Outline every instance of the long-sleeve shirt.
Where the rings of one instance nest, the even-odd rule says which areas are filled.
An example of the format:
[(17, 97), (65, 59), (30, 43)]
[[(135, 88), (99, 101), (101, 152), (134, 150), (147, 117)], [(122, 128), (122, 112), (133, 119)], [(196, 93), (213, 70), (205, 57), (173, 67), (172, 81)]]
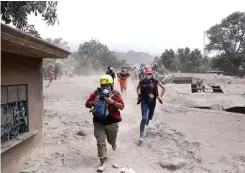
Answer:
[[(120, 112), (114, 105), (110, 105), (109, 103), (108, 107), (109, 115), (106, 119), (98, 119), (95, 115), (92, 120), (102, 124), (107, 125), (117, 122), (120, 122), (122, 120)], [(94, 102), (96, 98), (96, 92), (95, 92), (90, 95), (85, 104), (86, 107), (88, 108), (92, 108), (94, 106)], [(120, 94), (117, 94), (116, 96), (112, 98), (115, 102), (120, 103), (124, 106), (124, 102)], [(112, 90), (112, 94), (118, 93), (118, 91), (114, 90)]]

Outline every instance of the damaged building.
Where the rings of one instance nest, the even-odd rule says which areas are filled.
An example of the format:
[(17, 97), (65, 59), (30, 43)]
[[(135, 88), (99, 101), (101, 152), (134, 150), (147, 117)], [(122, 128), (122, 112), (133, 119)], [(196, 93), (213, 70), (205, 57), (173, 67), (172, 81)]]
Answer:
[(1, 173), (13, 173), (20, 172), (23, 165), (29, 157), (39, 146), (43, 145), (43, 90), (42, 67), (43, 58), (67, 58), (70, 52), (50, 44), (43, 40), (31, 36), (11, 27), (1, 24), (1, 102)]
[[(221, 75), (211, 74), (196, 74), (181, 73), (177, 74), (171, 75), (165, 77), (164, 82), (166, 84), (168, 83), (173, 91), (172, 96), (172, 100), (177, 99), (181, 105), (193, 108), (209, 109), (214, 110), (224, 111), (245, 114), (245, 87), (244, 83), (239, 83), (235, 82), (236, 78), (234, 77), (230, 77)], [(234, 83), (231, 81), (234, 80)]]

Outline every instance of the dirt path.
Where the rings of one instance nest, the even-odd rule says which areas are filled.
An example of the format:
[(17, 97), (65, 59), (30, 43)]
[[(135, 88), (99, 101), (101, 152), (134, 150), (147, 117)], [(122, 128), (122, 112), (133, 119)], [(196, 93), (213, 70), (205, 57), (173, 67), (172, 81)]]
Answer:
[[(115, 153), (108, 144), (109, 163), (105, 173), (115, 173), (119, 170), (111, 167), (114, 162), (120, 166), (128, 166), (138, 173), (168, 173), (174, 170), (179, 173), (200, 172), (241, 172), (245, 172), (245, 117), (238, 114), (231, 114), (212, 111), (199, 111), (178, 106), (179, 105), (168, 104), (168, 100), (171, 96), (171, 89), (167, 90), (164, 105), (157, 105), (155, 116), (148, 129), (148, 134), (142, 146), (137, 145), (139, 137), (139, 125), (141, 117), (140, 110), (140, 106), (136, 105), (135, 89), (136, 83), (129, 82), (128, 95), (123, 98), (127, 107), (122, 112), (123, 120), (120, 124), (118, 139), (119, 141), (119, 148)], [(37, 169), (39, 173), (45, 172), (50, 173), (89, 173), (95, 172), (98, 165), (96, 142), (93, 135), (92, 116), (88, 112), (89, 110), (84, 107), (84, 103), (88, 96), (98, 85), (98, 76), (91, 76), (89, 77), (84, 77), (64, 78), (56, 81), (48, 88), (44, 87), (45, 105), (44, 117), (45, 121), (45, 149), (40, 150), (42, 154), (35, 158), (30, 159), (29, 166), (34, 163), (45, 162)], [(86, 136), (80, 136), (76, 134), (81, 129), (86, 132)]]

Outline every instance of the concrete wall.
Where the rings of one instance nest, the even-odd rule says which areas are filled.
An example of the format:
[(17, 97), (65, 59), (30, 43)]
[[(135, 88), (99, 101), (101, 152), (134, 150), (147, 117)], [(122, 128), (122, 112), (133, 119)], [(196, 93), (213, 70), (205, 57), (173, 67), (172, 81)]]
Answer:
[(1, 167), (2, 173), (16, 173), (21, 171), (22, 166), (30, 155), (34, 148), (38, 147), (42, 144), (43, 134), (43, 100), (42, 67), (42, 59), (32, 58), (14, 54), (3, 52), (1, 52), (1, 85), (28, 84), (28, 104), (29, 126), (29, 132), (38, 131), (40, 132), (32, 137), (24, 141), (3, 153), (1, 155)]
[(192, 84), (192, 80), (193, 82), (192, 77), (174, 77), (173, 81), (172, 82), (172, 83), (179, 84)]

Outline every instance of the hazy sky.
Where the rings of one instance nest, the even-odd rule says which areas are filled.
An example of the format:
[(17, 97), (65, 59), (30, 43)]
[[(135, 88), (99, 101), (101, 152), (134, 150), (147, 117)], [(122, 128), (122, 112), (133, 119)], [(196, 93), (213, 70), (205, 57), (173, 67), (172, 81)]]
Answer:
[(136, 50), (137, 51), (147, 51), (153, 54), (160, 54), (167, 48), (171, 48), (176, 49), (180, 47), (186, 47), (203, 49), (203, 31), (208, 29), (235, 11), (245, 11), (245, 0), (167, 0), (91, 0), (60, 0), (58, 4), (58, 15), (60, 24), (53, 26), (46, 26), (45, 22), (39, 17), (30, 16), (29, 19), (30, 24), (34, 24), (43, 38), (49, 37), (53, 38), (57, 37), (61, 37), (68, 42), (73, 49), (77, 47), (81, 43), (90, 39), (94, 38), (105, 44), (111, 49), (116, 49), (120, 51)]

